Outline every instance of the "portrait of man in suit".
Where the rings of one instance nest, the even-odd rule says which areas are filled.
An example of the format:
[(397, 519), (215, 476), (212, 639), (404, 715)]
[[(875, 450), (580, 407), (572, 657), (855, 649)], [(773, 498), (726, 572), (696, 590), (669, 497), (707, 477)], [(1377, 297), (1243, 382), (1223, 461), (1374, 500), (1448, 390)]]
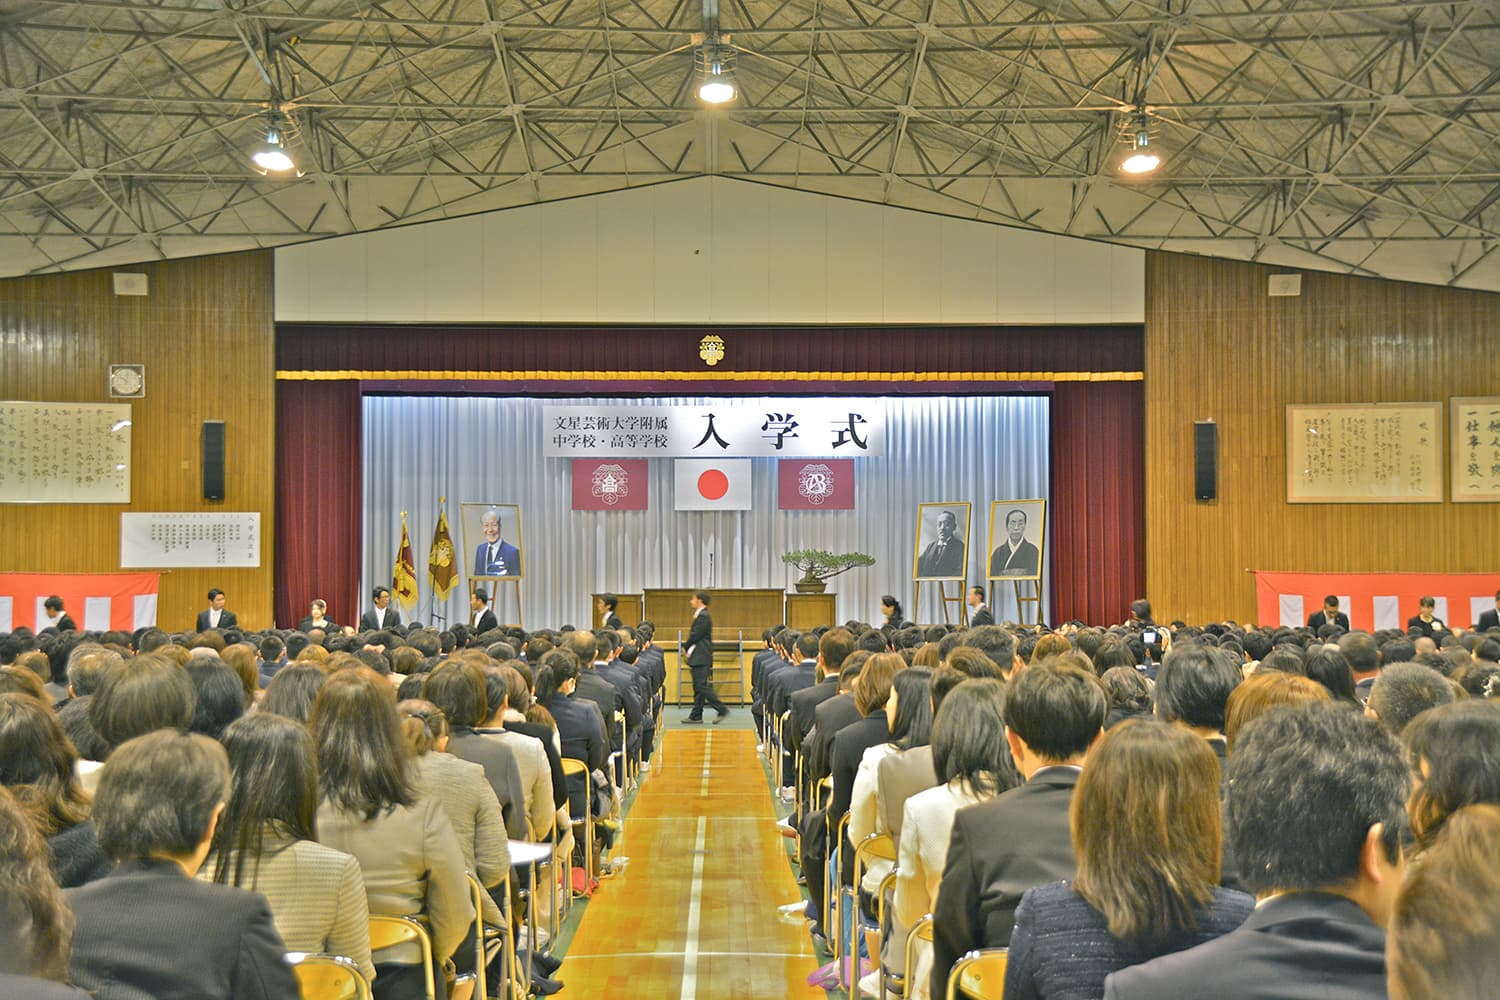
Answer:
[[(969, 503), (937, 503), (919, 505), (918, 533), (914, 572), (915, 579), (950, 579), (964, 577), (967, 560), (966, 540), (969, 511)], [(960, 529), (960, 513), (963, 517)]]
[(518, 506), (499, 504), (466, 504), (461, 505), (466, 544), (472, 546), (470, 576), (474, 578), (522, 577), (523, 573)]
[(994, 501), (991, 508), (989, 579), (1039, 579), (1041, 572), (1041, 545), (1045, 522), (1045, 501), (1038, 499), (1013, 501)]

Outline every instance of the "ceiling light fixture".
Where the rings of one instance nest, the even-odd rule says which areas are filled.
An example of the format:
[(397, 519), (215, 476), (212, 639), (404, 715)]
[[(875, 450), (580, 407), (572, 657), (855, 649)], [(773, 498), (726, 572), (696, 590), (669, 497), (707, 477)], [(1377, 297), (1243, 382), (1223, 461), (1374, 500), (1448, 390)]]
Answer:
[(728, 35), (719, 33), (717, 0), (702, 0), (703, 33), (694, 36), (694, 54), (699, 100), (710, 105), (722, 105), (734, 101), (738, 95), (734, 66), (737, 53)]
[(251, 156), (252, 163), (260, 174), (285, 174), (296, 170), (296, 163), (287, 150), (291, 121), (289, 117), (278, 107), (273, 106), (265, 132), (265, 140), (256, 147)]
[(1129, 127), (1130, 135), (1128, 140), (1132, 151), (1121, 164), (1121, 170), (1131, 175), (1140, 175), (1149, 173), (1157, 169), (1161, 162), (1161, 157), (1150, 149), (1150, 125), (1148, 117), (1143, 113)]

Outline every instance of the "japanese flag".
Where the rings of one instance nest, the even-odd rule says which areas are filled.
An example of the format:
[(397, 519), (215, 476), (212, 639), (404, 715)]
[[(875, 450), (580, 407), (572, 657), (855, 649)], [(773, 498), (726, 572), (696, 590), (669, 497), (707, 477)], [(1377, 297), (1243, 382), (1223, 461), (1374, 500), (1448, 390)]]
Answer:
[(751, 463), (749, 459), (726, 459), (714, 460), (680, 459), (675, 462), (675, 510), (749, 510), (751, 506)]

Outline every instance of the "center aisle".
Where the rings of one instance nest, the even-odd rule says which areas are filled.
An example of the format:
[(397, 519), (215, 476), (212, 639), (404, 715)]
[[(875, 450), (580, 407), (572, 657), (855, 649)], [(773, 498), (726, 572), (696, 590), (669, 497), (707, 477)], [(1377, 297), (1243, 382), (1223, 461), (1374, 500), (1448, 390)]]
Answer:
[(630, 860), (623, 874), (605, 881), (584, 912), (560, 973), (567, 985), (564, 995), (578, 998), (649, 997), (712, 1000), (723, 998), (825, 998), (824, 991), (806, 985), (806, 975), (819, 964), (802, 921), (780, 917), (777, 906), (800, 898), (774, 825), (776, 817), (751, 730), (670, 729), (626, 819), (623, 852)]

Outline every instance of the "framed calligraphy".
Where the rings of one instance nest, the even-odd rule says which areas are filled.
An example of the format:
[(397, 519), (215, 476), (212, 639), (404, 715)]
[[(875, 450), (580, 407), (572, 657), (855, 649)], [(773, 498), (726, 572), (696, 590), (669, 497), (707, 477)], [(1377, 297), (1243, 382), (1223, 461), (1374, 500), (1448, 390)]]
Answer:
[(1443, 499), (1443, 405), (1440, 401), (1378, 404), (1290, 404), (1286, 411), (1287, 503), (1441, 503)]
[(1451, 429), (1450, 444), (1451, 496), (1452, 502), (1500, 502), (1500, 396), (1485, 397), (1453, 397), (1450, 401)]

